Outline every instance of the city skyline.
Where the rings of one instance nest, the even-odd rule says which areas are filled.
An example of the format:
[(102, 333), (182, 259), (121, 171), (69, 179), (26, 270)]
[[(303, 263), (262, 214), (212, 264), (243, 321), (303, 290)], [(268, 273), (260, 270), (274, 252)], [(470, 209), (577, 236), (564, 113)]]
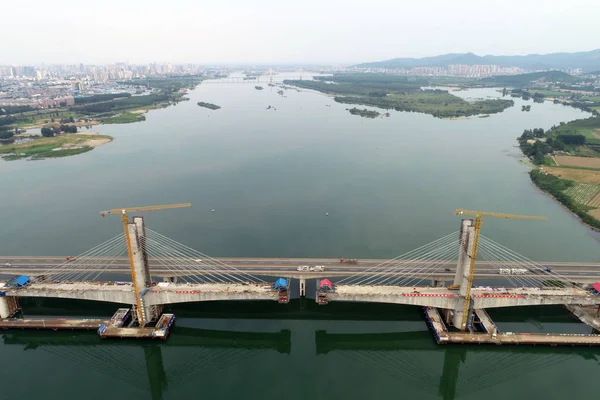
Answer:
[(271, 0), (249, 3), (238, 1), (200, 4), (186, 0), (178, 0), (166, 7), (157, 1), (84, 3), (68, 0), (60, 0), (50, 3), (35, 0), (30, 7), (16, 7), (0, 29), (0, 36), (11, 38), (3, 43), (0, 64), (106, 64), (120, 61), (139, 65), (153, 62), (196, 63), (215, 65), (254, 64), (262, 65), (307, 63), (348, 64), (402, 57), (421, 57), (447, 53), (466, 53), (508, 55), (541, 54), (592, 50), (598, 47), (596, 40), (600, 30), (594, 19), (600, 10), (600, 4), (591, 0), (575, 0), (567, 4), (562, 2), (533, 0), (526, 3), (510, 0), (486, 8), (474, 0), (440, 1), (402, 4), (381, 0), (355, 6), (341, 1), (320, 2), (308, 0), (293, 6)]

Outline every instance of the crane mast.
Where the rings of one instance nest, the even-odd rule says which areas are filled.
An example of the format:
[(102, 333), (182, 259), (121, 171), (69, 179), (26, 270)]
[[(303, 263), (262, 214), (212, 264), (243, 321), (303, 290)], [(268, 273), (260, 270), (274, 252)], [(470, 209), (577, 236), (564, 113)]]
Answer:
[(133, 257), (133, 249), (128, 227), (129, 223), (127, 214), (128, 212), (151, 211), (157, 210), (190, 207), (192, 203), (178, 203), (180, 204), (161, 205), (111, 209), (100, 213), (101, 217), (103, 217), (108, 214), (116, 214), (120, 213), (122, 216), (122, 222), (127, 246), (128, 256), (130, 267), (135, 298), (136, 299), (137, 315), (140, 326), (144, 326), (146, 322), (143, 317), (141, 297), (140, 294), (140, 289), (137, 283), (137, 275)]
[(468, 318), (468, 314), (470, 306), (472, 284), (473, 279), (480, 232), (482, 223), (482, 217), (491, 217), (509, 219), (534, 220), (547, 220), (547, 217), (521, 215), (504, 213), (486, 212), (462, 209), (455, 209), (455, 215), (471, 215), (475, 216), (474, 235), (471, 258), (469, 265), (469, 269), (468, 273), (464, 307), (460, 329), (465, 331)]

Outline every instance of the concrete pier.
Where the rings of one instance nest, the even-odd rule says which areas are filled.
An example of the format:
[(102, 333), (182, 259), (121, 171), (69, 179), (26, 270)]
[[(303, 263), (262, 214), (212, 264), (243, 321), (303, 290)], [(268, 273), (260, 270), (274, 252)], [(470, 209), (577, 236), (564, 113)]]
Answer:
[(588, 306), (586, 307), (578, 305), (566, 305), (565, 307), (582, 322), (600, 332), (600, 317), (598, 311), (599, 311), (598, 307), (594, 306)]
[(305, 278), (301, 278), (299, 281), (299, 287), (300, 297), (305, 297), (306, 295), (306, 280)]
[(500, 345), (504, 344), (517, 345), (523, 344), (528, 345), (571, 345), (600, 346), (600, 335), (594, 334), (565, 334), (543, 333), (515, 333), (509, 332), (501, 333), (497, 333), (497, 328), (487, 313), (483, 314), (481, 309), (475, 310), (481, 321), (486, 321), (484, 325), (491, 332), (485, 333), (449, 332), (447, 329), (440, 314), (436, 308), (432, 307), (424, 307), (427, 322), (431, 329), (438, 344), (456, 343), (467, 344), (493, 344)]

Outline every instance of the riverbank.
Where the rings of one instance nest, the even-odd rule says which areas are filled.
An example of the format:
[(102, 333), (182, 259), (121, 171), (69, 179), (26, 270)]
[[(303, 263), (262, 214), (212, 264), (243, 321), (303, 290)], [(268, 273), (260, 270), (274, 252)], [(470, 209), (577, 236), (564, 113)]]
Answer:
[[(586, 195), (582, 191), (588, 189), (589, 187), (578, 185), (577, 182), (561, 178), (541, 168), (534, 168), (529, 174), (532, 181), (539, 189), (549, 194), (560, 203), (579, 218), (585, 224), (596, 231), (600, 231), (600, 211), (597, 207), (587, 206), (578, 202), (577, 199), (581, 198)], [(596, 197), (600, 196), (596, 192)]]
[(63, 134), (52, 137), (39, 137), (23, 143), (10, 145), (0, 146), (0, 156), (5, 160), (9, 161), (21, 159), (41, 160), (48, 158), (57, 158), (80, 154), (90, 151), (97, 147), (112, 141), (113, 137), (106, 135), (101, 135), (91, 132), (75, 134)]
[(600, 230), (600, 172), (600, 118), (592, 117), (559, 124), (546, 131), (541, 128), (525, 130), (519, 138), (519, 146), (524, 155), (531, 159), (534, 167), (530, 174), (531, 180), (543, 191), (549, 194), (575, 214), (586, 224), (596, 230)]

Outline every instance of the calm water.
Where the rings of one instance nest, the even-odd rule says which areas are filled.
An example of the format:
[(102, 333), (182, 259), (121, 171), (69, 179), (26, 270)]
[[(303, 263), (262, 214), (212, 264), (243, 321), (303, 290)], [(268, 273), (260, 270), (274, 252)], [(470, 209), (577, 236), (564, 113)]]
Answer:
[[(118, 217), (98, 218), (101, 210), (125, 206), (193, 202), (193, 208), (155, 212), (146, 218), (150, 228), (213, 256), (317, 257), (391, 258), (459, 229), (459, 219), (452, 214), (456, 207), (548, 216), (547, 222), (486, 219), (483, 234), (533, 259), (543, 261), (600, 261), (599, 238), (531, 184), (514, 140), (525, 128), (544, 127), (587, 116), (578, 110), (552, 104), (532, 104), (531, 113), (520, 112), (522, 101), (516, 98), (515, 107), (488, 118), (441, 120), (420, 114), (391, 112), (391, 117), (370, 120), (351, 115), (331, 98), (308, 91), (287, 90), (282, 98), (273, 87), (258, 92), (252, 84), (205, 84), (190, 93), (191, 100), (166, 109), (149, 112), (144, 123), (100, 127), (96, 130), (115, 136), (114, 142), (87, 154), (58, 160), (0, 162), (0, 202), (3, 206), (0, 253), (8, 255), (68, 255), (82, 252), (121, 232)], [(1, 376), (3, 398), (137, 398), (306, 398), (320, 396), (361, 399), (382, 396), (433, 398), (580, 398), (598, 390), (599, 350), (560, 348), (435, 347), (418, 308), (332, 304), (319, 308), (308, 300), (283, 306), (268, 303), (196, 304), (172, 309), (179, 317), (173, 336), (165, 343), (102, 341), (94, 334), (12, 332), (4, 335), (0, 355), (7, 366)], [(493, 312), (502, 331), (589, 332), (585, 327), (572, 321), (559, 307)], [(26, 313), (84, 315), (108, 316), (114, 312), (114, 305), (41, 301), (26, 303)], [(491, 89), (456, 93), (471, 98), (498, 95)], [(218, 112), (197, 107), (198, 100), (222, 105)]]

